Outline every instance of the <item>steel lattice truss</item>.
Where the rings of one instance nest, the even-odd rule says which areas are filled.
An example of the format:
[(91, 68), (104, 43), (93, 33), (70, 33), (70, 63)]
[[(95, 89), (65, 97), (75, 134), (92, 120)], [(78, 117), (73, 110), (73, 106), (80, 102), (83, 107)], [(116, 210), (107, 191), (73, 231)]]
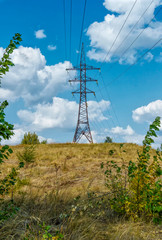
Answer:
[(79, 78), (80, 79), (76, 78), (73, 80), (69, 80), (69, 82), (79, 82), (80, 84), (80, 88), (72, 93), (73, 94), (80, 94), (79, 110), (78, 115), (78, 119), (76, 128), (73, 140), (75, 143), (79, 142), (83, 135), (84, 136), (87, 138), (88, 142), (93, 143), (92, 135), (91, 134), (89, 122), (88, 117), (87, 93), (93, 93), (95, 96), (95, 92), (88, 89), (86, 85), (87, 82), (91, 82), (93, 81), (97, 82), (97, 80), (92, 79), (88, 77), (87, 76), (87, 70), (100, 70), (100, 68), (95, 68), (91, 66), (86, 65), (84, 49), (84, 44), (82, 44), (81, 56), (80, 61), (80, 66), (66, 69), (67, 71), (72, 70), (76, 70), (80, 72)]

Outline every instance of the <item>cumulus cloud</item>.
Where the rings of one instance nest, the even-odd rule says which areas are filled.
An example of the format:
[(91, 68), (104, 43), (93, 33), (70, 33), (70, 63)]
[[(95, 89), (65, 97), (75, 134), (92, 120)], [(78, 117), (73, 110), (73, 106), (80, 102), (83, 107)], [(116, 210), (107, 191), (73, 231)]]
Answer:
[(92, 136), (95, 143), (104, 142), (107, 136), (111, 137), (113, 140), (113, 142), (118, 142), (135, 143), (141, 145), (144, 138), (144, 135), (137, 134), (132, 128), (132, 127), (128, 125), (125, 129), (121, 127), (117, 126), (113, 128), (109, 129), (105, 129), (104, 131), (97, 132), (99, 131), (92, 131)]
[(47, 49), (48, 47), (48, 50), (52, 51), (56, 50), (57, 47), (53, 45), (48, 45)]
[[(103, 61), (105, 58), (107, 53), (109, 53), (106, 59), (107, 62), (114, 61), (119, 61), (120, 65), (126, 63), (131, 64), (135, 62), (138, 56), (138, 51), (149, 48), (157, 41), (162, 37), (162, 23), (157, 21), (152, 21), (148, 27), (147, 25), (154, 16), (155, 9), (161, 5), (161, 0), (155, 0), (151, 5), (151, 1), (145, 0), (138, 0), (135, 5), (125, 25), (111, 50), (110, 49), (119, 32), (121, 27), (129, 13), (135, 1), (133, 0), (116, 0), (118, 1), (110, 0), (105, 0), (104, 3), (105, 8), (110, 12), (105, 16), (104, 21), (100, 22), (95, 22), (90, 25), (87, 31), (87, 35), (89, 36), (90, 40), (91, 49), (88, 53), (89, 59), (94, 59), (98, 61)], [(129, 51), (124, 54), (123, 57), (120, 57), (124, 52), (127, 47), (130, 45), (143, 29), (145, 30), (136, 42), (130, 47)], [(135, 27), (133, 26), (140, 18), (145, 11), (144, 15)], [(128, 39), (123, 43), (124, 38), (129, 34)], [(147, 60), (152, 60), (149, 54)], [(161, 46), (160, 43), (156, 46)], [(148, 9), (145, 13), (147, 7)], [(131, 32), (129, 35), (130, 30)]]
[(48, 37), (45, 35), (47, 34), (45, 34), (43, 29), (37, 31), (35, 31), (35, 34), (36, 38), (41, 39)]
[[(12, 60), (15, 66), (11, 68), (9, 72), (4, 76), (2, 86), (0, 97), (2, 100), (5, 99), (14, 100), (20, 98), (22, 98), (25, 102), (27, 106), (44, 102), (48, 102), (52, 101), (53, 96), (55, 96), (60, 92), (64, 91), (70, 88), (68, 82), (68, 76), (66, 70), (67, 67), (72, 67), (72, 65), (68, 62), (59, 63), (54, 65), (49, 65), (51, 66), (46, 65), (46, 60), (40, 51), (41, 50), (37, 48), (25, 47), (21, 46), (12, 53)], [(71, 76), (74, 77), (76, 73), (72, 71)]]
[(122, 129), (124, 128), (118, 126), (111, 129), (111, 133), (113, 134), (120, 135), (128, 135), (129, 136), (134, 134), (135, 133), (133, 129), (128, 125), (126, 129)]
[(90, 101), (88, 101), (88, 105), (89, 117), (91, 121), (96, 121), (94, 120), (101, 121), (105, 120), (108, 118), (104, 116), (103, 113), (106, 110), (110, 107), (110, 103), (109, 101), (101, 100), (100, 102)]
[(143, 141), (145, 136), (140, 134), (135, 133), (132, 135), (124, 135), (123, 138), (123, 142), (131, 143), (135, 143), (139, 145), (141, 145)]
[[(115, 129), (120, 129), (120, 131), (116, 131), (114, 134), (114, 129), (113, 127), (112, 129), (105, 129), (105, 131), (91, 131), (93, 139), (94, 142), (97, 143), (104, 142), (107, 136), (111, 137), (113, 140), (113, 142), (132, 143), (136, 143), (134, 144), (142, 145), (142, 143), (145, 137), (145, 135), (140, 134), (136, 133), (130, 126), (131, 131), (128, 131), (127, 128), (129, 129), (128, 127), (125, 129), (122, 128), (118, 126), (114, 128)], [(156, 149), (161, 146), (162, 140), (162, 136), (158, 136), (158, 138), (154, 138), (154, 142), (155, 141), (152, 145), (153, 146), (151, 147)]]
[(154, 120), (154, 118), (158, 116), (162, 117), (162, 100), (157, 100), (153, 102), (152, 102), (145, 106), (140, 107), (134, 110), (132, 116), (133, 120), (140, 123), (141, 122), (150, 122)]
[[(25, 110), (20, 110), (17, 114), (18, 116), (27, 128), (33, 131), (41, 131), (45, 129), (52, 128), (69, 129), (74, 129), (76, 125), (78, 114), (78, 104), (74, 101), (70, 101), (66, 99), (55, 97), (54, 97), (52, 103), (43, 104), (39, 104), (35, 107), (35, 111)], [(96, 120), (101, 121), (105, 119), (104, 115), (103, 114), (106, 109), (109, 108), (110, 104), (108, 101), (101, 100), (100, 102), (90, 101), (88, 103), (89, 118), (92, 122)], [(96, 111), (93, 110), (96, 109)]]
[(161, 117), (161, 125), (160, 130), (162, 130), (162, 100), (155, 100), (157, 101), (152, 102), (145, 106), (140, 107), (136, 109), (132, 112), (132, 117), (134, 121), (139, 123), (146, 122), (150, 123), (154, 121), (154, 120), (157, 116)]
[(21, 140), (22, 140), (25, 133), (26, 132), (22, 129), (18, 129), (14, 130), (14, 135), (8, 140), (2, 140), (1, 144), (4, 145), (6, 144), (11, 145), (15, 145), (20, 144)]
[[(1, 144), (4, 145), (6, 144), (11, 145), (15, 145), (20, 144), (24, 136), (24, 134), (28, 132), (29, 131), (25, 131), (21, 128), (18, 128), (13, 131), (14, 133), (14, 135), (8, 140), (2, 140)], [(43, 140), (47, 140), (47, 143), (51, 143), (55, 141), (51, 138), (47, 138), (47, 139), (41, 136), (38, 136), (39, 141), (42, 142)]]

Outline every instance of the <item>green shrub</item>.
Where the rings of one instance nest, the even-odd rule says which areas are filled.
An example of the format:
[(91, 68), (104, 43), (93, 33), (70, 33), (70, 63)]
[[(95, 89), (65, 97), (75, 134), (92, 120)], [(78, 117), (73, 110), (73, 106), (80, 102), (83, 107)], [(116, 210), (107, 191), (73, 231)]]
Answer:
[(40, 143), (38, 137), (38, 136), (35, 132), (33, 133), (27, 132), (29, 133), (25, 133), (23, 138), (21, 142), (21, 144), (39, 144)]
[(105, 143), (112, 143), (113, 142), (112, 139), (112, 137), (111, 139), (108, 135), (105, 140)]
[[(105, 169), (104, 173), (106, 178), (106, 185), (111, 193), (111, 197), (109, 199), (112, 209), (113, 209), (120, 214), (123, 214), (134, 219), (143, 216), (147, 219), (152, 218), (154, 222), (160, 222), (161, 220), (162, 207), (161, 203), (162, 195), (161, 189), (162, 185), (160, 178), (162, 174), (160, 163), (162, 160), (162, 154), (158, 149), (154, 156), (152, 161), (150, 161), (150, 155), (151, 145), (154, 141), (151, 137), (158, 137), (155, 131), (159, 131), (160, 123), (160, 117), (157, 117), (154, 122), (150, 126), (149, 130), (147, 133), (143, 142), (143, 146), (142, 153), (138, 152), (138, 157), (137, 161), (130, 161), (128, 165), (125, 164), (122, 154), (126, 150), (123, 150), (123, 144), (121, 144), (121, 151), (119, 154), (122, 160), (122, 165), (119, 166), (117, 162), (111, 161), (107, 161), (107, 163), (100, 166)], [(110, 155), (114, 154), (112, 150)]]
[(36, 158), (35, 147), (34, 145), (30, 145), (32, 146), (27, 146), (23, 148), (25, 149), (21, 152), (18, 152), (17, 155), (18, 159), (20, 163), (20, 164), (24, 165), (24, 163), (30, 163), (34, 162), (35, 158)]
[[(20, 43), (22, 41), (21, 36), (21, 35), (17, 33), (12, 39), (9, 44), (7, 48), (6, 48), (2, 58), (0, 61), (0, 81), (2, 78), (2, 76), (8, 72), (10, 67), (15, 65), (11, 62), (11, 60), (10, 56)], [(13, 134), (13, 125), (8, 123), (5, 119), (5, 115), (4, 111), (8, 104), (6, 100), (0, 104), (0, 144), (2, 140), (3, 139), (8, 141)], [(4, 177), (5, 178), (0, 179), (0, 197), (3, 197), (4, 195), (9, 193), (16, 181), (16, 177), (21, 166), (19, 164), (16, 168), (12, 168), (9, 173), (9, 174)], [(13, 152), (11, 148), (7, 145), (1, 147), (0, 152), (0, 164), (2, 164), (6, 158), (8, 160), (8, 156)]]

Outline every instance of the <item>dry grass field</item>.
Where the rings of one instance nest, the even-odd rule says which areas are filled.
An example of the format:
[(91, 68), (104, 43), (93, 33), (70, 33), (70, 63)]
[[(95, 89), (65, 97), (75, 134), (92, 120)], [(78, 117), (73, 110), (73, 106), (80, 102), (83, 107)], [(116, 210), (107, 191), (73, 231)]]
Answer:
[[(19, 209), (16, 213), (0, 225), (0, 239), (20, 239), (24, 240), (31, 239), (49, 239), (42, 236), (47, 225), (51, 226), (49, 230), (52, 236), (57, 231), (61, 232), (64, 236), (64, 240), (119, 240), (117, 239), (126, 240), (158, 240), (162, 239), (162, 229), (158, 226), (150, 222), (146, 222), (141, 219), (136, 222), (129, 221), (116, 215), (107, 205), (106, 198), (106, 194), (108, 190), (105, 186), (105, 180), (103, 172), (101, 168), (101, 163), (111, 159), (120, 162), (120, 144), (115, 143), (103, 144), (38, 144), (36, 147), (36, 158), (34, 162), (27, 165), (21, 169), (18, 177), (18, 181), (12, 192), (8, 195), (4, 204), (7, 207), (12, 197), (14, 204)], [(12, 167), (17, 165), (18, 161), (17, 156), (17, 152), (23, 152), (24, 146), (22, 145), (12, 147), (14, 152), (2, 167), (2, 172), (4, 175), (8, 173)], [(126, 151), (122, 156), (126, 162), (137, 159), (137, 150), (141, 151), (141, 147), (135, 144), (123, 144)], [(117, 151), (112, 157), (108, 154), (112, 149)], [(151, 150), (152, 156), (155, 150)], [(60, 239), (54, 237), (50, 239)]]

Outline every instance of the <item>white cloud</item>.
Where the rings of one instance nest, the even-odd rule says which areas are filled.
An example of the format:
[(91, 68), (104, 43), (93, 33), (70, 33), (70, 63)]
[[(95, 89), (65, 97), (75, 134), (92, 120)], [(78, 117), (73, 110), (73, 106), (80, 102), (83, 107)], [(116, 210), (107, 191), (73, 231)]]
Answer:
[(108, 118), (104, 116), (102, 112), (103, 112), (109, 108), (110, 107), (110, 103), (109, 101), (101, 100), (100, 102), (90, 101), (88, 101), (88, 105), (89, 119), (92, 121), (96, 121), (94, 120), (101, 121), (105, 120)]
[[(14, 100), (20, 98), (24, 99), (24, 100), (27, 105), (36, 104), (43, 102), (48, 102), (52, 101), (53, 96), (55, 96), (60, 92), (64, 91), (70, 88), (68, 81), (67, 81), (69, 77), (65, 68), (73, 66), (68, 62), (60, 63), (53, 65), (47, 66), (45, 57), (42, 54), (38, 48), (32, 49), (34, 48), (21, 46), (13, 52), (12, 56), (12, 60), (15, 66), (11, 68), (9, 72), (5, 75), (2, 82), (2, 86), (0, 98), (1, 100), (5, 99)], [(75, 71), (71, 73), (72, 78), (76, 75)]]
[(132, 116), (133, 120), (137, 122), (149, 122), (153, 121), (155, 117), (159, 116), (162, 117), (162, 100), (157, 100), (153, 102), (152, 102), (145, 106), (140, 107), (134, 110)]
[(7, 89), (0, 88), (0, 99), (6, 100), (4, 99), (9, 99), (13, 101), (16, 100), (16, 96), (14, 94), (11, 90)]
[(157, 116), (161, 117), (161, 125), (160, 130), (162, 130), (162, 100), (157, 100), (153, 102), (152, 102), (145, 106), (140, 107), (136, 109), (132, 112), (132, 117), (135, 122), (139, 122), (140, 123), (144, 122), (148, 122), (149, 124), (153, 122)]
[(115, 127), (110, 129), (106, 129), (103, 131), (97, 132), (99, 131), (92, 131), (92, 136), (95, 143), (104, 142), (106, 138), (106, 136), (108, 136), (112, 138), (113, 142), (120, 142), (133, 143), (140, 144), (141, 146), (143, 139), (144, 141), (144, 135), (137, 134), (132, 128), (128, 125), (126, 129), (123, 128), (118, 126)]
[(128, 125), (126, 129), (122, 129), (124, 128), (118, 126), (111, 129), (111, 133), (113, 134), (122, 135), (126, 135), (130, 136), (134, 134), (135, 133), (133, 129)]
[[(17, 128), (19, 129), (15, 129), (14, 132), (13, 130), (14, 134), (9, 140), (2, 140), (1, 144), (4, 145), (6, 144), (11, 145), (15, 145), (20, 144), (24, 136), (24, 134), (28, 132), (29, 131), (25, 131), (21, 128)], [(47, 143), (52, 143), (55, 141), (51, 138), (47, 138), (47, 139), (41, 136), (38, 136), (39, 141), (42, 142), (43, 140), (47, 140)]]
[(46, 138), (41, 136), (38, 136), (38, 138), (41, 144), (42, 141), (47, 140), (47, 143), (54, 143), (55, 142), (54, 139), (50, 138)]
[[(122, 44), (122, 42), (127, 35), (149, 5), (151, 1), (145, 0), (138, 0), (135, 5), (133, 10), (130, 15), (115, 44), (111, 50), (106, 60), (107, 62), (114, 61), (119, 61), (120, 64), (127, 63), (131, 64), (135, 62), (138, 56), (138, 51), (149, 48), (158, 40), (162, 37), (162, 23), (157, 21), (153, 21), (147, 28), (146, 26), (149, 22), (154, 16), (155, 8), (161, 4), (161, 0), (155, 0), (151, 5), (141, 20), (133, 30), (130, 34), (125, 43)], [(87, 35), (89, 36), (91, 43), (91, 49), (88, 53), (89, 59), (94, 59), (100, 61), (104, 60), (119, 32), (121, 27), (129, 13), (132, 6), (135, 1), (133, 0), (116, 0), (118, 1), (110, 0), (104, 0), (104, 6), (112, 13), (105, 16), (104, 21), (100, 22), (95, 22), (90, 25), (87, 31)], [(138, 35), (145, 27), (146, 29), (140, 37), (133, 45), (127, 53), (121, 58), (120, 57), (121, 55), (129, 45)], [(150, 57), (151, 55), (147, 56)]]
[(45, 35), (47, 34), (45, 34), (43, 29), (37, 31), (35, 31), (35, 34), (36, 38), (41, 39), (48, 37)]
[(99, 143), (104, 142), (106, 137), (105, 133), (101, 132), (99, 132), (92, 130), (94, 131), (91, 131), (92, 136), (94, 144), (95, 143)]
[(4, 51), (4, 50), (1, 46), (0, 48), (0, 60), (2, 58)]
[[(16, 113), (20, 119), (22, 123), (21, 125), (15, 125), (14, 136), (12, 136), (10, 140), (2, 141), (2, 144), (6, 144), (13, 145), (20, 144), (21, 140), (22, 140), (25, 133), (30, 131), (31, 132), (40, 132), (47, 129), (63, 129), (61, 130), (69, 129), (73, 131), (76, 126), (78, 115), (78, 111), (79, 105), (74, 101), (70, 101), (62, 98), (54, 97), (52, 103), (47, 103), (39, 104), (34, 107), (35, 111), (29, 110), (21, 110)], [(110, 106), (110, 102), (103, 100), (99, 102), (91, 101), (88, 102), (89, 118), (92, 121), (101, 121), (105, 119), (104, 115), (104, 111)], [(47, 140), (48, 143), (54, 142), (54, 139), (48, 138), (47, 139), (42, 136), (38, 135), (40, 141)], [(94, 109), (96, 109), (96, 113), (94, 113)]]
[(53, 45), (48, 45), (47, 49), (48, 47), (48, 50), (52, 51), (56, 50), (57, 47)]
[(145, 136), (140, 134), (135, 133), (132, 135), (127, 135), (123, 136), (123, 142), (132, 143), (137, 143), (135, 144), (141, 145), (143, 141)]
[[(78, 104), (74, 101), (70, 101), (66, 99), (55, 97), (54, 97), (52, 103), (43, 104), (39, 104), (35, 107), (35, 111), (34, 112), (27, 110), (20, 110), (17, 114), (18, 116), (27, 128), (33, 131), (41, 131), (45, 129), (52, 128), (71, 129), (75, 128), (77, 122), (78, 112)], [(105, 118), (103, 114), (105, 110), (109, 107), (110, 103), (103, 100), (99, 102), (91, 101), (88, 102), (89, 119), (92, 121), (96, 120), (101, 121), (105, 119)], [(96, 109), (96, 112), (93, 110)]]
[(152, 61), (154, 57), (152, 53), (151, 55), (150, 51), (145, 57), (145, 61), (146, 59), (149, 63), (150, 62)]
[(25, 133), (26, 132), (22, 129), (17, 129), (15, 130), (14, 131), (14, 135), (9, 139), (11, 140), (2, 140), (1, 144), (3, 145), (6, 144), (11, 145), (15, 145), (20, 144), (21, 140), (22, 140)]
[[(131, 143), (136, 143), (134, 144), (142, 145), (142, 143), (145, 137), (145, 135), (139, 134), (137, 133), (129, 126), (128, 125), (126, 129), (121, 128), (123, 127), (116, 126), (115, 128), (109, 129), (105, 129), (105, 131), (99, 131), (101, 132), (96, 131), (92, 131), (92, 133), (93, 141), (96, 143), (104, 142), (106, 138), (106, 136), (108, 136), (112, 138), (113, 142)], [(158, 146), (159, 148), (162, 142), (162, 136), (158, 136), (158, 138), (154, 138), (155, 143), (152, 144), (152, 147), (156, 149), (157, 149)]]

